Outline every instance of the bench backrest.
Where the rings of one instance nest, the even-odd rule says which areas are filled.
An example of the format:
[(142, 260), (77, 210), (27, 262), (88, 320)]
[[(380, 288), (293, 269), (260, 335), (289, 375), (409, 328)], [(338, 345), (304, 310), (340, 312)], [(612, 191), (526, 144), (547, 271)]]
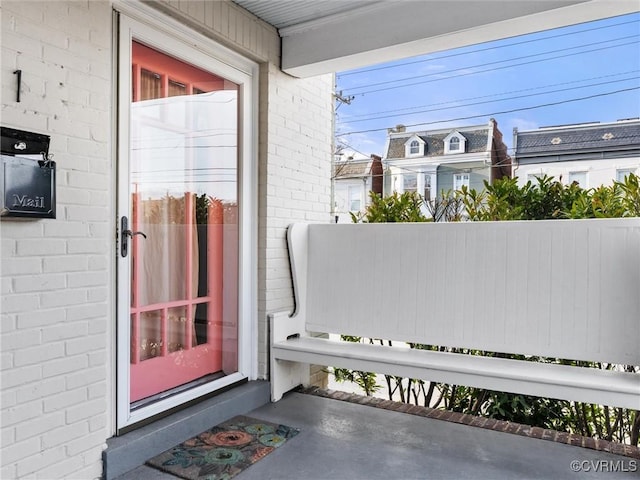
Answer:
[(289, 229), (289, 244), (296, 297), (296, 314), (305, 321), (307, 331), (333, 333), (497, 352), (636, 365), (640, 364), (640, 218), (628, 219), (556, 220), (550, 221), (393, 224), (293, 224)]

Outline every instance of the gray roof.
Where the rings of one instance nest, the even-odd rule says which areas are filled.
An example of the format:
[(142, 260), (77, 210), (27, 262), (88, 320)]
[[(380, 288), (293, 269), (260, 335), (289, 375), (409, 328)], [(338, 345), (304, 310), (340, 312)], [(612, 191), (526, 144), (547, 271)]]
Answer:
[(579, 125), (566, 127), (546, 128), (534, 131), (516, 132), (516, 157), (545, 154), (554, 155), (558, 154), (595, 151), (619, 150), (628, 147), (640, 148), (640, 120), (631, 122), (624, 122), (601, 124)]
[(416, 135), (426, 143), (426, 148), (425, 157), (431, 157), (444, 155), (444, 139), (451, 133), (457, 131), (467, 139), (465, 153), (485, 152), (491, 149), (488, 143), (489, 128), (485, 127), (476, 130), (467, 130), (464, 128), (454, 129), (444, 132), (440, 131), (436, 133), (424, 132), (405, 132), (401, 137), (396, 134), (390, 138), (388, 151), (386, 153), (386, 158), (405, 158), (405, 144), (408, 139)]

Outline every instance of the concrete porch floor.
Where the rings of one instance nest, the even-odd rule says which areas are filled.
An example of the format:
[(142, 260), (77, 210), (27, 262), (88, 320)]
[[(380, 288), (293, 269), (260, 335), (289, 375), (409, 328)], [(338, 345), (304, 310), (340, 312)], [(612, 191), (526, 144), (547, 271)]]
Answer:
[[(562, 479), (599, 478), (614, 474), (616, 479), (640, 479), (640, 460), (626, 456), (466, 425), (301, 393), (289, 393), (280, 402), (264, 405), (246, 414), (257, 418), (299, 428), (300, 434), (237, 476), (237, 480), (292, 479), (316, 480), (427, 479)], [(141, 466), (121, 476), (116, 480), (176, 480), (173, 476), (145, 466)]]

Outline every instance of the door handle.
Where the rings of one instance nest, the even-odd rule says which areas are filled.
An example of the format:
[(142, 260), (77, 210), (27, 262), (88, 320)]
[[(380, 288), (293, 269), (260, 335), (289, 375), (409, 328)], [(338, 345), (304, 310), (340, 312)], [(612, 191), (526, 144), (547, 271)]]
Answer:
[(135, 235), (139, 235), (143, 236), (145, 239), (147, 238), (146, 234), (140, 231), (132, 232), (131, 230), (127, 230), (123, 232), (126, 235), (130, 237), (132, 237)]
[(124, 215), (121, 219), (121, 239), (120, 252), (122, 257), (126, 257), (128, 254), (128, 239), (136, 235), (140, 235), (144, 238), (147, 238), (146, 234), (140, 231), (133, 231), (128, 228), (128, 218)]

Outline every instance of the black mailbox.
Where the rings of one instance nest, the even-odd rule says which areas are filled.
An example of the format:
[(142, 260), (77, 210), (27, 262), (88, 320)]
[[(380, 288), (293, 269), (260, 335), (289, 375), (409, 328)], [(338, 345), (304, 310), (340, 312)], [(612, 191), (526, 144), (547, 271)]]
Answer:
[(1, 127), (1, 150), (0, 189), (0, 214), (1, 218), (10, 217), (35, 218), (56, 218), (56, 198), (55, 163), (49, 159), (49, 136), (9, 128)]

